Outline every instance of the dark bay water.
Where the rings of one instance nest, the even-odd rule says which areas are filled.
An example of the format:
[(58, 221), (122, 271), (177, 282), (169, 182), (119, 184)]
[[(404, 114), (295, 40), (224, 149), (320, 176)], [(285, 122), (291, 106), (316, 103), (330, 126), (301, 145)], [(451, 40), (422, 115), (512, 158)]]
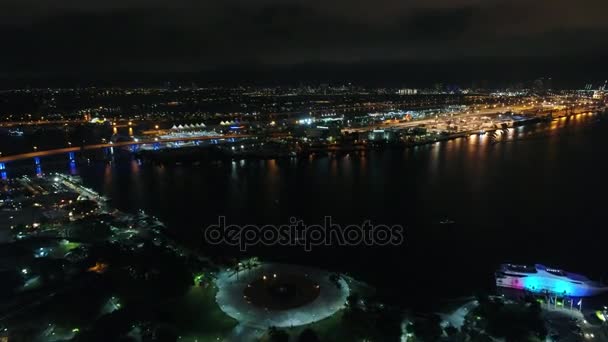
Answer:
[[(117, 157), (113, 163), (81, 163), (72, 171), (81, 174), (85, 184), (111, 198), (114, 206), (126, 211), (142, 209), (164, 221), (177, 239), (206, 253), (243, 255), (229, 247), (212, 248), (202, 244), (202, 229), (224, 215), (230, 223), (287, 224), (292, 216), (311, 224), (322, 224), (324, 216), (331, 215), (334, 222), (342, 225), (359, 224), (368, 219), (377, 224), (399, 224), (405, 227), (405, 243), (397, 247), (320, 247), (306, 253), (300, 248), (258, 248), (249, 253), (297, 263), (305, 263), (351, 273), (376, 285), (387, 293), (400, 293), (403, 299), (419, 298), (419, 293), (440, 296), (469, 294), (478, 289), (491, 288), (494, 267), (501, 262), (543, 263), (586, 273), (596, 279), (608, 274), (603, 257), (608, 241), (606, 196), (608, 189), (606, 178), (608, 167), (604, 160), (608, 127), (608, 114), (589, 114), (509, 130), (492, 142), (489, 136), (471, 137), (407, 149), (393, 149), (355, 154), (342, 158), (322, 157), (300, 160), (239, 161), (191, 166), (141, 164), (127, 156)], [(44, 172), (66, 167), (56, 165), (44, 167)], [(455, 221), (454, 225), (438, 223), (445, 218)]]

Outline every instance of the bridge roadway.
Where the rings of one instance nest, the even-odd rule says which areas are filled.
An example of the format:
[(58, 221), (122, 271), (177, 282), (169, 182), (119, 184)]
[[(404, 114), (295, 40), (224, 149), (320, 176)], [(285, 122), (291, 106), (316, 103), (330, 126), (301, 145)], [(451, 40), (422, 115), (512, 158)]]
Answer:
[(72, 152), (79, 152), (83, 150), (91, 150), (110, 147), (117, 147), (137, 145), (161, 143), (184, 141), (192, 141), (223, 140), (233, 138), (243, 139), (252, 137), (252, 135), (224, 135), (220, 136), (208, 136), (200, 137), (178, 138), (151, 140), (146, 140), (118, 142), (87, 145), (80, 147), (71, 147), (48, 150), (37, 151), (0, 157), (0, 163), (12, 162), (20, 160), (53, 155)]
[[(75, 120), (41, 120), (19, 121), (10, 121), (0, 122), (0, 127), (6, 128), (17, 127), (39, 126), (50, 125), (68, 125), (85, 124), (90, 123), (90, 121), (81, 119), (77, 119)], [(134, 126), (135, 124), (145, 120), (116, 119), (117, 120), (108, 120), (114, 123), (112, 127), (122, 128), (127, 127)], [(129, 122), (132, 122), (133, 124), (129, 126)]]
[[(575, 106), (564, 109), (558, 109), (554, 107), (528, 106), (507, 106), (469, 112), (465, 112), (443, 113), (446, 114), (453, 114), (453, 119), (458, 119), (470, 117), (485, 116), (495, 116), (504, 112), (512, 112), (516, 115), (521, 115), (527, 111), (534, 111), (536, 116), (543, 115), (552, 114), (554, 118), (573, 115), (579, 113), (589, 111), (601, 111), (606, 110), (606, 106), (588, 105)], [(381, 123), (364, 127), (350, 128), (344, 128), (341, 132), (349, 133), (370, 131), (374, 129), (400, 129), (418, 126), (422, 124), (430, 124), (437, 123), (437, 118), (429, 118), (397, 123), (391, 122)], [(439, 119), (446, 120), (445, 116)]]
[[(465, 112), (442, 113), (442, 120), (446, 118), (445, 115), (452, 114), (454, 119), (460, 119), (469, 117), (484, 116), (491, 116), (510, 111), (518, 114), (525, 110), (529, 110), (535, 108), (530, 106), (506, 106), (502, 107), (494, 108)], [(345, 128), (341, 130), (344, 132), (366, 132), (374, 129), (395, 128), (399, 128), (401, 129), (411, 127), (415, 127), (419, 125), (437, 123), (437, 118), (430, 118), (428, 119), (421, 119), (404, 122), (394, 123), (393, 122), (383, 123), (363, 127), (353, 128)]]

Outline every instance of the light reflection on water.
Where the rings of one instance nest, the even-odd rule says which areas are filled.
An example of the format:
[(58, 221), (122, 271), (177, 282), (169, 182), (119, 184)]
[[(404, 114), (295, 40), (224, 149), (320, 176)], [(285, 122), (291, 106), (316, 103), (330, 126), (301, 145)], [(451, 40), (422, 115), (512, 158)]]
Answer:
[[(72, 163), (66, 155), (55, 160), (41, 159), (40, 167), (46, 172), (58, 170), (78, 172), (86, 185), (108, 196), (119, 209), (133, 212), (141, 208), (159, 217), (186, 243), (198, 243), (202, 227), (217, 221), (217, 216), (225, 215), (228, 221), (236, 223), (285, 224), (294, 216), (316, 225), (327, 215), (333, 215), (334, 221), (344, 224), (360, 223), (366, 220), (387, 224), (400, 224), (408, 228), (407, 246), (397, 250), (386, 249), (393, 261), (424, 260), (429, 263), (430, 255), (451, 255), (442, 261), (466, 266), (452, 267), (462, 273), (453, 275), (445, 265), (440, 265), (447, 275), (463, 279), (471, 272), (484, 275), (477, 265), (499, 261), (525, 261), (553, 263), (583, 271), (608, 234), (596, 228), (605, 218), (604, 202), (592, 200), (608, 192), (608, 183), (603, 180), (608, 167), (597, 161), (608, 125), (594, 115), (585, 115), (575, 119), (560, 119), (552, 122), (508, 129), (495, 135), (476, 135), (413, 148), (351, 153), (347, 157), (318, 155), (300, 159), (229, 161), (197, 166), (141, 164), (116, 150), (111, 163), (97, 161), (87, 164), (77, 156)], [(355, 265), (371, 265), (376, 273), (387, 256), (378, 251), (358, 250), (354, 252), (305, 253), (306, 260), (320, 259), (324, 262), (337, 262), (341, 269)], [(26, 172), (34, 173), (36, 166), (32, 160), (22, 164)], [(447, 218), (456, 221), (454, 225), (438, 225), (438, 220)], [(18, 172), (6, 164), (6, 173), (11, 176)], [(584, 264), (569, 257), (575, 254)], [(544, 245), (560, 247), (547, 249)]]

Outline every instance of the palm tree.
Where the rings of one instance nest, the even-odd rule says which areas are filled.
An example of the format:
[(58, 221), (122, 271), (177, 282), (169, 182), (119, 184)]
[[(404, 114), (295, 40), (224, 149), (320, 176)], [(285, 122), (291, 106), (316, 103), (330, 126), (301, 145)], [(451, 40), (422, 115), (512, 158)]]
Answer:
[(301, 333), (298, 338), (298, 342), (319, 342), (321, 341), (315, 331), (309, 328), (303, 330), (302, 333)]
[(242, 268), (243, 264), (239, 261), (240, 262), (237, 262), (234, 268), (237, 278), (237, 282), (239, 279), (239, 271), (241, 271), (243, 267)]
[(278, 329), (275, 327), (270, 327), (268, 330), (269, 341), (272, 342), (288, 342), (289, 340), (289, 335), (286, 331)]

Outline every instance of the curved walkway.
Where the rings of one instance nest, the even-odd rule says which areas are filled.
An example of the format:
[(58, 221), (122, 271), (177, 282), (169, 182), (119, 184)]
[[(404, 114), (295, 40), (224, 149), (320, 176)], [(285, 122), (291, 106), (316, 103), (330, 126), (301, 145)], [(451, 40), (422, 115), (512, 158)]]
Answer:
[[(339, 279), (340, 289), (329, 278), (331, 273), (321, 270), (308, 267), (271, 263), (264, 263), (256, 268), (235, 273), (231, 271), (224, 271), (219, 274), (215, 282), (218, 287), (216, 300), (222, 311), (246, 326), (258, 328), (279, 327), (289, 327), (309, 324), (326, 318), (343, 308), (350, 291), (348, 285), (343, 279)], [(265, 275), (270, 276), (275, 273), (303, 274), (320, 285), (320, 295), (313, 301), (300, 307), (284, 310), (271, 310), (253, 305), (247, 302), (244, 296), (244, 290), (246, 286), (256, 279), (261, 278)]]

